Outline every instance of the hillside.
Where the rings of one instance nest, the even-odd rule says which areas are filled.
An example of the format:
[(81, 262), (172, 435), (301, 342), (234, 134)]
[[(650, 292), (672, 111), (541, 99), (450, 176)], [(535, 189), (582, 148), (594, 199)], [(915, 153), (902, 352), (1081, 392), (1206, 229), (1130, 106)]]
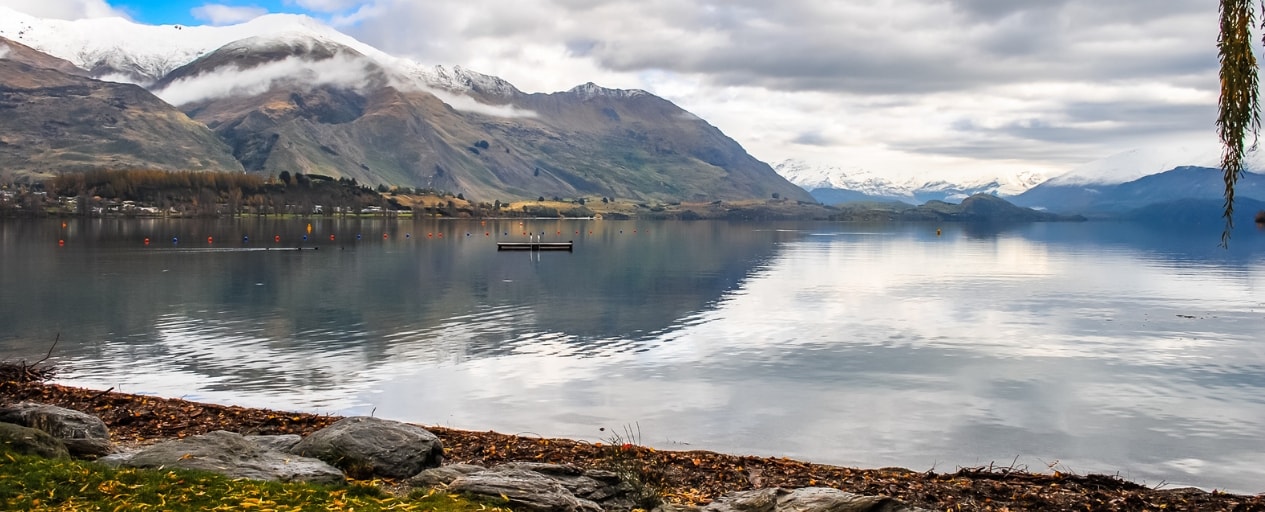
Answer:
[(76, 74), (70, 74), (65, 62), (46, 56), (13, 41), (0, 39), (9, 56), (0, 60), (0, 168), (26, 179), (49, 177), (58, 172), (107, 168), (117, 169), (139, 167), (172, 170), (242, 170), (225, 145), (207, 128), (139, 86), (98, 81)]

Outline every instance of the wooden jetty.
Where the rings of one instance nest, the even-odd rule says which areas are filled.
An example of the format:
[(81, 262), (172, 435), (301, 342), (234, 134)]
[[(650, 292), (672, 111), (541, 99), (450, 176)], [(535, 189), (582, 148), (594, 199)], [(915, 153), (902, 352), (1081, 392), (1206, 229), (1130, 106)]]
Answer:
[(497, 251), (565, 251), (569, 252), (573, 251), (573, 242), (569, 241), (565, 242), (544, 242), (533, 241), (529, 242), (497, 242)]

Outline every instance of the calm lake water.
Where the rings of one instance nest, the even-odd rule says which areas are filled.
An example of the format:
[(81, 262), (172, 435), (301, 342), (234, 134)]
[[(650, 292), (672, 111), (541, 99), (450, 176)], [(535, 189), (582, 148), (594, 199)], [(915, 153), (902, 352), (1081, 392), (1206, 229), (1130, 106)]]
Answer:
[[(68, 384), (242, 405), (383, 417), (469, 429), (604, 441), (630, 427), (644, 444), (667, 449), (703, 449), (869, 467), (895, 466), (938, 471), (1013, 461), (1034, 471), (1105, 472), (1148, 484), (1189, 485), (1252, 493), (1265, 490), (1265, 233), (1240, 226), (1229, 252), (1216, 247), (1219, 227), (1177, 231), (1114, 223), (1036, 224), (1000, 229), (970, 226), (608, 221), (251, 220), (116, 220), (20, 221), (0, 222), (0, 359), (40, 359), (60, 333), (54, 355)], [(575, 253), (497, 253), (493, 241), (526, 241), (526, 231), (576, 243)]]

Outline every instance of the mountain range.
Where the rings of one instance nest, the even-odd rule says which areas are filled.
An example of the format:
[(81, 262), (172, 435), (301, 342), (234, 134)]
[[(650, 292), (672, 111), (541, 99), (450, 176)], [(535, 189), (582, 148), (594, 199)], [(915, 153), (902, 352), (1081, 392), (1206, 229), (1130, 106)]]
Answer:
[[(1038, 174), (1022, 172), (998, 179), (967, 179), (958, 181), (909, 179), (893, 180), (872, 172), (828, 166), (816, 166), (799, 161), (778, 163), (776, 169), (794, 183), (803, 187), (824, 204), (866, 203), (871, 209), (874, 202), (920, 203), (930, 201), (960, 202), (963, 195), (988, 194), (1006, 198), (1017, 206), (1092, 218), (1121, 218), (1190, 224), (1214, 224), (1222, 222), (1224, 184), (1220, 164), (1220, 148), (1215, 146), (1177, 145), (1163, 147), (1135, 148), (1084, 164), (1048, 179)], [(1248, 169), (1236, 184), (1236, 223), (1251, 223), (1265, 198), (1265, 175), (1254, 171), (1265, 170), (1265, 154), (1250, 151), (1245, 160)]]
[(426, 66), (382, 52), (302, 15), (266, 15), (240, 25), (221, 27), (148, 26), (117, 18), (70, 21), (37, 19), (0, 6), (0, 166), (26, 180), (91, 168), (134, 168), (242, 171), (272, 176), (284, 171), (355, 179), (361, 183), (410, 186), (464, 194), (475, 200), (598, 196), (645, 200), (701, 201), (781, 198), (811, 202), (811, 195), (786, 180), (708, 122), (646, 91), (610, 89), (587, 83), (563, 92), (526, 94), (502, 79), (457, 67)]
[(829, 165), (816, 165), (799, 159), (789, 159), (775, 165), (775, 170), (790, 181), (809, 191), (815, 199), (825, 204), (835, 204), (860, 201), (895, 201), (920, 204), (929, 201), (959, 202), (978, 193), (1005, 196), (1017, 195), (1047, 180), (1047, 176), (1039, 173), (1024, 171), (1001, 177), (974, 177), (953, 180), (913, 176), (902, 178), (896, 178), (880, 173), (864, 169), (850, 169)]

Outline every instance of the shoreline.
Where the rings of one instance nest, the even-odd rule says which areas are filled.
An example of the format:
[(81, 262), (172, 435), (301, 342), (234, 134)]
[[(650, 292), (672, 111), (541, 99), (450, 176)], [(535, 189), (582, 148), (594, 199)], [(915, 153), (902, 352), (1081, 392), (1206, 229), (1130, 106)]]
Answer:
[[(858, 494), (891, 496), (913, 505), (935, 509), (996, 510), (1265, 510), (1265, 493), (1252, 496), (1196, 489), (1155, 489), (1107, 475), (1039, 474), (996, 465), (959, 469), (953, 473), (917, 472), (901, 468), (861, 469), (810, 463), (784, 458), (732, 455), (699, 450), (681, 451), (658, 450), (629, 443), (618, 446), (603, 443), (462, 430), (421, 424), (445, 443), (445, 463), (470, 463), (487, 466), (514, 461), (551, 462), (594, 468), (616, 456), (637, 461), (643, 473), (659, 486), (668, 502), (680, 504), (705, 504), (727, 493), (769, 487), (831, 487)], [(23, 401), (48, 403), (97, 415), (106, 423), (117, 446), (133, 446), (220, 430), (251, 434), (309, 434), (342, 418), (337, 416), (220, 405), (35, 382), (0, 381), (0, 404)]]

